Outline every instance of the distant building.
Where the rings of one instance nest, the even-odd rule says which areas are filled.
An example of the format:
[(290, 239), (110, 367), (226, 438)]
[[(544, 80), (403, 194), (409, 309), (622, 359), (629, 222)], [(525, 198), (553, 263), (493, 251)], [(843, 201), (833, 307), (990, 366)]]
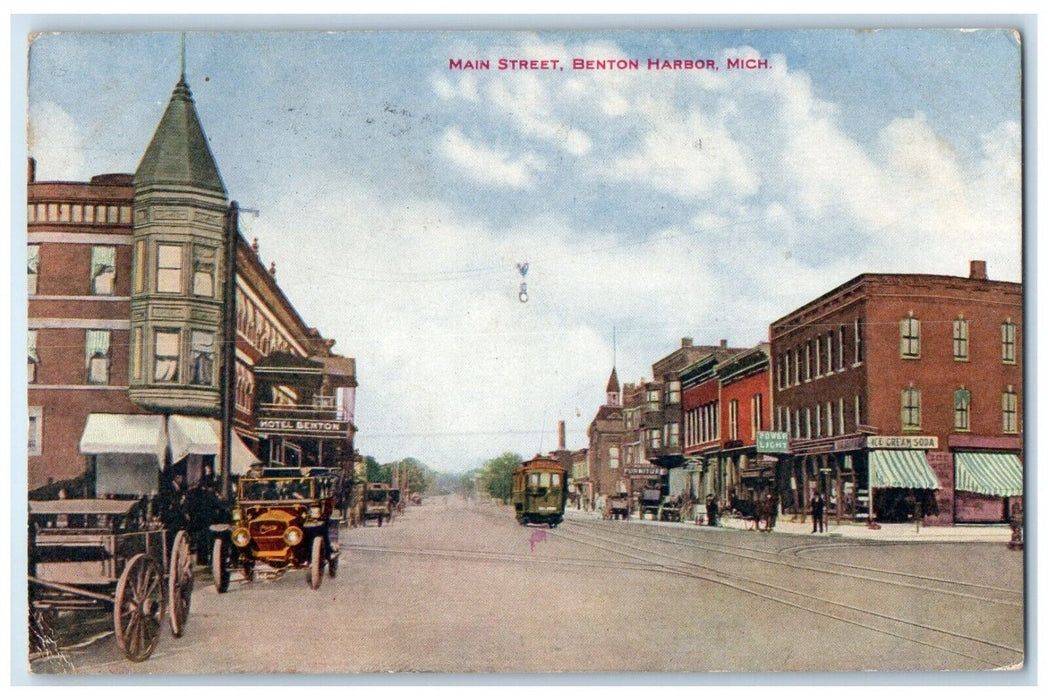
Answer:
[(874, 516), (887, 520), (906, 519), (919, 507), (923, 514), (939, 511), (933, 522), (998, 522), (1005, 519), (1010, 500), (1022, 495), (1023, 424), (1022, 287), (1018, 284), (988, 280), (984, 262), (972, 261), (969, 277), (914, 274), (862, 274), (770, 324), (770, 333), (774, 395), (774, 430), (789, 433), (789, 453), (781, 455), (778, 478), (785, 508), (804, 510), (815, 490), (825, 494), (830, 515), (867, 518), (872, 487)]
[(623, 473), (623, 467), (621, 451), (624, 432), (623, 413), (620, 385), (615, 368), (613, 368), (606, 387), (606, 399), (589, 425), (587, 432), (589, 443), (587, 454), (588, 471), (594, 498), (627, 491), (629, 486), (627, 478)]

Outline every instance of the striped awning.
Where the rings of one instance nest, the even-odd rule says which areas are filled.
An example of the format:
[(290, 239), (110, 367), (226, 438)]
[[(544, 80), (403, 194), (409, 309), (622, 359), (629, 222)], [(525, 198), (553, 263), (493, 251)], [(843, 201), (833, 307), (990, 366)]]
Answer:
[(1017, 455), (996, 453), (971, 453), (957, 452), (955, 456), (956, 479), (955, 490), (1001, 497), (1019, 496), (1023, 494), (1023, 466)]
[(874, 450), (869, 453), (870, 483), (873, 488), (898, 488), (939, 489), (940, 485), (923, 452), (916, 450)]

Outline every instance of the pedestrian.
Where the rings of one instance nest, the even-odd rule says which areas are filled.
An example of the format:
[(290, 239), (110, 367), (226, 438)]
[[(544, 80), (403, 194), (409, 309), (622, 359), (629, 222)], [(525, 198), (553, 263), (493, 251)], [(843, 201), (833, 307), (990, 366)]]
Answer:
[(765, 522), (765, 527), (767, 532), (771, 532), (774, 528), (776, 523), (778, 507), (778, 501), (773, 493), (768, 493), (766, 499)]
[(825, 531), (824, 513), (825, 509), (825, 502), (820, 492), (817, 491), (813, 496), (810, 503), (811, 512), (813, 520), (813, 528), (812, 533), (821, 533)]
[(715, 495), (710, 494), (707, 498), (707, 511), (708, 521), (710, 526), (717, 526), (719, 518), (719, 504)]

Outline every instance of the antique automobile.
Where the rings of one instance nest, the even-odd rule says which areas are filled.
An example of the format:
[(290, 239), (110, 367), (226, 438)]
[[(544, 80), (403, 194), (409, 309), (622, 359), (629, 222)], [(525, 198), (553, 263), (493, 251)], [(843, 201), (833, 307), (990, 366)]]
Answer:
[(339, 472), (323, 468), (315, 468), (310, 470), (266, 469), (259, 476), (241, 478), (237, 484), (231, 524), (212, 525), (215, 536), (211, 562), (215, 588), (221, 594), (228, 589), (232, 570), (238, 569), (249, 582), (254, 578), (256, 565), (262, 564), (277, 572), (295, 569), (308, 569), (308, 584), (314, 590), (321, 585), (325, 564), (330, 577), (336, 576), (339, 557), (338, 520), (333, 511), (341, 483)]
[(638, 517), (642, 519), (649, 514), (654, 518), (658, 519), (662, 496), (662, 491), (658, 488), (645, 488), (641, 490), (638, 501)]
[(567, 495), (565, 469), (555, 460), (542, 457), (536, 457), (523, 463), (513, 474), (511, 496), (516, 518), (521, 525), (536, 524), (545, 524), (552, 529), (563, 521)]
[(361, 525), (365, 526), (369, 519), (376, 520), (380, 528), (384, 521), (391, 522), (393, 517), (393, 503), (390, 485), (383, 483), (371, 482), (366, 485), (361, 521)]
[(630, 511), (630, 502), (629, 493), (621, 492), (608, 497), (603, 514), (603, 519), (621, 519), (628, 520)]
[(30, 642), (35, 645), (51, 637), (51, 629), (61, 612), (93, 610), (111, 611), (116, 642), (128, 660), (136, 662), (147, 660), (156, 648), (164, 618), (168, 620), (172, 635), (179, 638), (185, 630), (193, 587), (193, 571), (188, 537), (183, 529), (171, 534), (151, 515), (148, 499), (111, 499), (91, 498), (29, 501), (29, 590)]

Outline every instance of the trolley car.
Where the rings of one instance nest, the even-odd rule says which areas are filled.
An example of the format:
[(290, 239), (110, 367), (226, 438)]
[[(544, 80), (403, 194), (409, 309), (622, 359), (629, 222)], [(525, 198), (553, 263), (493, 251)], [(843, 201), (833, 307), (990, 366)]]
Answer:
[(553, 528), (563, 521), (565, 505), (567, 497), (566, 478), (566, 471), (556, 460), (537, 456), (532, 459), (524, 462), (513, 474), (511, 497), (517, 520), (521, 525), (536, 524), (545, 524)]
[(166, 529), (148, 513), (147, 500), (87, 499), (29, 501), (29, 599), (31, 622), (31, 639), (49, 636), (47, 628), (60, 611), (111, 610), (116, 641), (128, 660), (138, 662), (149, 658), (156, 647), (165, 611), (174, 637), (180, 637), (185, 629), (193, 586), (193, 572), (188, 538), (184, 530), (179, 530), (169, 545)]

